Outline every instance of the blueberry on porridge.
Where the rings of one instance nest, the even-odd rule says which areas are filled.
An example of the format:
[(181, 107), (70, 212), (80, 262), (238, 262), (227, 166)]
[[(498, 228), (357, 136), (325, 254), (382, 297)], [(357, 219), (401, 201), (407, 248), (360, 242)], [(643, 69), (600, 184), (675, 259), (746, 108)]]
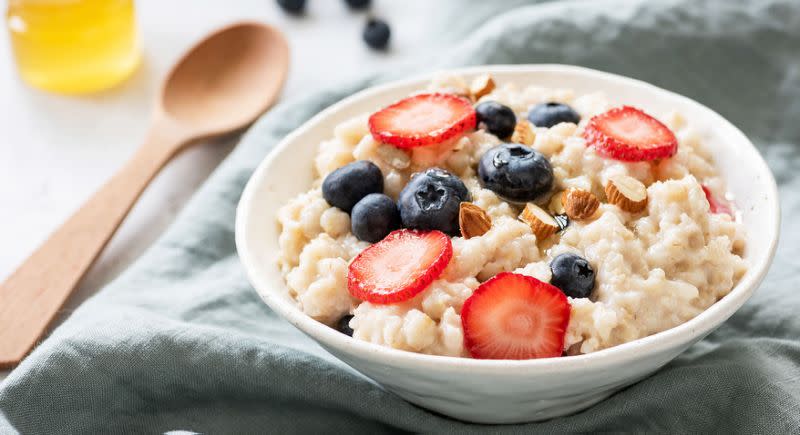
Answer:
[(461, 204), (470, 201), (470, 193), (460, 178), (447, 171), (437, 168), (431, 168), (414, 175), (400, 193), (398, 200), (402, 222), (405, 227), (413, 229), (426, 230), (439, 230), (450, 235), (459, 235), (459, 224), (458, 220)]
[(551, 127), (557, 124), (566, 122), (576, 124), (580, 122), (580, 116), (576, 111), (566, 104), (554, 102), (547, 102), (538, 104), (532, 107), (528, 112), (527, 119), (534, 125), (538, 127)]
[(361, 160), (346, 165), (335, 170), (326, 177), (322, 185), (322, 195), (328, 203), (346, 212), (350, 212), (353, 207), (364, 197), (372, 193), (382, 193), (384, 180), (380, 169), (373, 162)]
[(516, 116), (512, 109), (494, 101), (486, 101), (477, 105), (475, 108), (477, 120), (485, 130), (501, 139), (505, 139), (512, 135), (516, 126)]
[(590, 353), (660, 332), (690, 320), (730, 292), (745, 271), (743, 230), (704, 138), (678, 113), (649, 113), (646, 107), (625, 106), (600, 93), (577, 94), (568, 89), (498, 83), (486, 74), (468, 84), (459, 76), (441, 76), (413, 95), (341, 123), (319, 147), (314, 160), (315, 180), (310, 190), (290, 200), (277, 214), (281, 228), (279, 265), (291, 295), (304, 313), (355, 339), (417, 353), (489, 359), (529, 359)]
[(555, 257), (550, 264), (551, 274), (552, 274), (551, 283), (558, 288), (566, 295), (573, 298), (586, 298), (590, 296), (595, 284), (595, 274), (589, 262), (580, 256), (570, 252), (566, 252)]
[(360, 240), (372, 243), (378, 242), (391, 232), (401, 226), (401, 220), (397, 205), (390, 197), (380, 193), (371, 193), (359, 200), (353, 208), (351, 214), (351, 232)]
[(534, 201), (551, 191), (553, 183), (553, 170), (547, 158), (535, 150), (524, 145), (511, 143), (499, 145), (489, 150), (482, 155), (478, 164), (478, 177), (482, 186), (492, 191), (506, 200), (519, 202)]
[(353, 335), (353, 330), (350, 328), (349, 323), (353, 316), (351, 315), (347, 315), (343, 317), (336, 323), (335, 328), (340, 332), (346, 335), (351, 336)]

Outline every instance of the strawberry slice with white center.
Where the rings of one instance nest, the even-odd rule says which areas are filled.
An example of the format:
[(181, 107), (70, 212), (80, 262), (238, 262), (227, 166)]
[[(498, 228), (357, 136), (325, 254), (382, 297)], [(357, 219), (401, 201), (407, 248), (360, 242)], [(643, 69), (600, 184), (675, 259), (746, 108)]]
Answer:
[(363, 251), (351, 262), (348, 272), (348, 289), (351, 295), (361, 300), (377, 304), (386, 304), (400, 302), (410, 299), (421, 292), (432, 282), (439, 277), (452, 258), (453, 252), (451, 241), (447, 235), (439, 231), (422, 231), (403, 229), (392, 232), (379, 242), (370, 246)]
[(477, 123), (476, 113), (471, 103), (467, 100), (456, 95), (439, 93), (414, 95), (399, 101), (371, 115), (369, 119), (370, 132), (376, 141), (389, 144), (399, 148), (411, 148), (441, 143), (474, 129)]
[(554, 286), (529, 276), (504, 272), (483, 283), (464, 303), (461, 314), (465, 346), (473, 358), (486, 359), (529, 359), (562, 356), (566, 330), (570, 316), (570, 306), (564, 293)]
[(733, 210), (730, 205), (727, 201), (718, 199), (708, 187), (704, 185), (701, 185), (703, 191), (709, 204), (711, 213), (716, 214), (727, 214), (733, 218), (734, 214)]
[(590, 119), (584, 130), (583, 135), (588, 145), (593, 147), (602, 155), (621, 161), (646, 161), (671, 157), (677, 152), (678, 142), (673, 132), (661, 122), (639, 109), (628, 106), (622, 106), (605, 112)]

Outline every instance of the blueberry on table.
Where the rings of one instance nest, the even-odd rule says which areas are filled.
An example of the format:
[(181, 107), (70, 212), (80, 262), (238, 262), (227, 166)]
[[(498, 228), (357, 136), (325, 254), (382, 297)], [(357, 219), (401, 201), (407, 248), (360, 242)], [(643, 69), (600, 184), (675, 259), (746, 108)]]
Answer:
[(401, 224), (400, 214), (396, 204), (391, 198), (383, 194), (377, 193), (372, 193), (361, 199), (353, 208), (351, 212), (351, 232), (360, 240), (371, 243), (375, 243), (381, 240), (392, 231), (400, 228)]
[(409, 182), (400, 193), (398, 202), (403, 226), (410, 229), (427, 230), (439, 230), (451, 236), (456, 236), (460, 234), (458, 219), (461, 202), (468, 202), (472, 199), (468, 190), (461, 179), (449, 172), (439, 168), (430, 168), (423, 172), (415, 174)]
[(580, 119), (580, 115), (568, 105), (554, 102), (549, 102), (534, 106), (528, 113), (528, 120), (537, 127), (551, 127), (562, 122), (579, 123)]
[(344, 0), (351, 9), (358, 10), (365, 9), (370, 6), (371, 0)]
[(362, 35), (363, 39), (369, 47), (378, 50), (382, 50), (387, 47), (391, 33), (389, 25), (383, 20), (373, 18), (368, 20)]
[(483, 123), (488, 131), (499, 138), (503, 139), (509, 137), (514, 131), (516, 124), (516, 116), (511, 108), (494, 101), (486, 101), (479, 104), (475, 108), (478, 122)]
[(322, 193), (324, 198), (329, 204), (349, 213), (355, 204), (370, 193), (383, 193), (383, 176), (381, 171), (373, 162), (363, 160), (353, 162), (335, 170), (326, 176), (322, 185)]
[(351, 337), (353, 336), (354, 331), (349, 325), (350, 320), (355, 316), (351, 315), (347, 315), (338, 320), (335, 326), (335, 329), (340, 332)]
[(297, 15), (302, 13), (304, 10), (306, 2), (305, 0), (277, 0), (278, 5), (282, 8), (285, 12)]
[(560, 289), (567, 296), (574, 298), (588, 298), (594, 288), (595, 282), (595, 273), (588, 261), (582, 257), (572, 253), (565, 253), (559, 255), (553, 259), (550, 265), (552, 275), (551, 284)]
[(552, 166), (544, 155), (533, 149), (521, 144), (508, 143), (497, 146), (484, 153), (478, 165), (478, 175), (481, 185), (507, 200), (515, 202), (527, 202), (534, 201), (547, 193), (552, 189), (554, 178)]

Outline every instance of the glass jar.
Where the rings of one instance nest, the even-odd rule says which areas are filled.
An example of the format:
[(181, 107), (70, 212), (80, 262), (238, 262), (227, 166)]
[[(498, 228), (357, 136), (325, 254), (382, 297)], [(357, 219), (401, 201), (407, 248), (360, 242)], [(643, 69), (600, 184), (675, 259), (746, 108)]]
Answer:
[(32, 86), (52, 92), (72, 94), (93, 92), (109, 88), (119, 83), (131, 75), (139, 63), (140, 56), (133, 0), (9, 0), (6, 17), (12, 48), (21, 77)]

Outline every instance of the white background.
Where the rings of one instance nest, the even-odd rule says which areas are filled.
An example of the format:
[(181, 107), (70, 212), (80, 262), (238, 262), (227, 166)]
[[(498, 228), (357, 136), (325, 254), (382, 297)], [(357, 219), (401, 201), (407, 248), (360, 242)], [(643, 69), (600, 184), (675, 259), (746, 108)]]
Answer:
[[(144, 61), (132, 78), (112, 91), (86, 97), (69, 97), (48, 94), (26, 87), (17, 76), (5, 26), (0, 32), (0, 280), (4, 279), (54, 229), (64, 220), (130, 156), (143, 139), (148, 124), (150, 108), (161, 78), (171, 65), (192, 42), (214, 28), (239, 19), (252, 19), (270, 23), (284, 31), (290, 45), (292, 64), (282, 100), (307, 93), (323, 85), (339, 82), (370, 70), (391, 68), (436, 47), (426, 38), (431, 32), (414, 31), (420, 26), (437, 25), (433, 9), (439, 4), (425, 0), (373, 0), (373, 14), (387, 19), (392, 28), (391, 50), (387, 53), (372, 52), (363, 43), (360, 35), (367, 14), (349, 11), (342, 0), (308, 0), (308, 13), (300, 19), (285, 15), (272, 0), (203, 1), (199, 0), (138, 0), (136, 4)], [(207, 143), (188, 151), (172, 162), (152, 184), (59, 316), (61, 321), (75, 307), (115, 277), (133, 261), (159, 236), (196, 189), (232, 147), (232, 143)], [(1, 0), (0, 10), (6, 11), (7, 0)]]

